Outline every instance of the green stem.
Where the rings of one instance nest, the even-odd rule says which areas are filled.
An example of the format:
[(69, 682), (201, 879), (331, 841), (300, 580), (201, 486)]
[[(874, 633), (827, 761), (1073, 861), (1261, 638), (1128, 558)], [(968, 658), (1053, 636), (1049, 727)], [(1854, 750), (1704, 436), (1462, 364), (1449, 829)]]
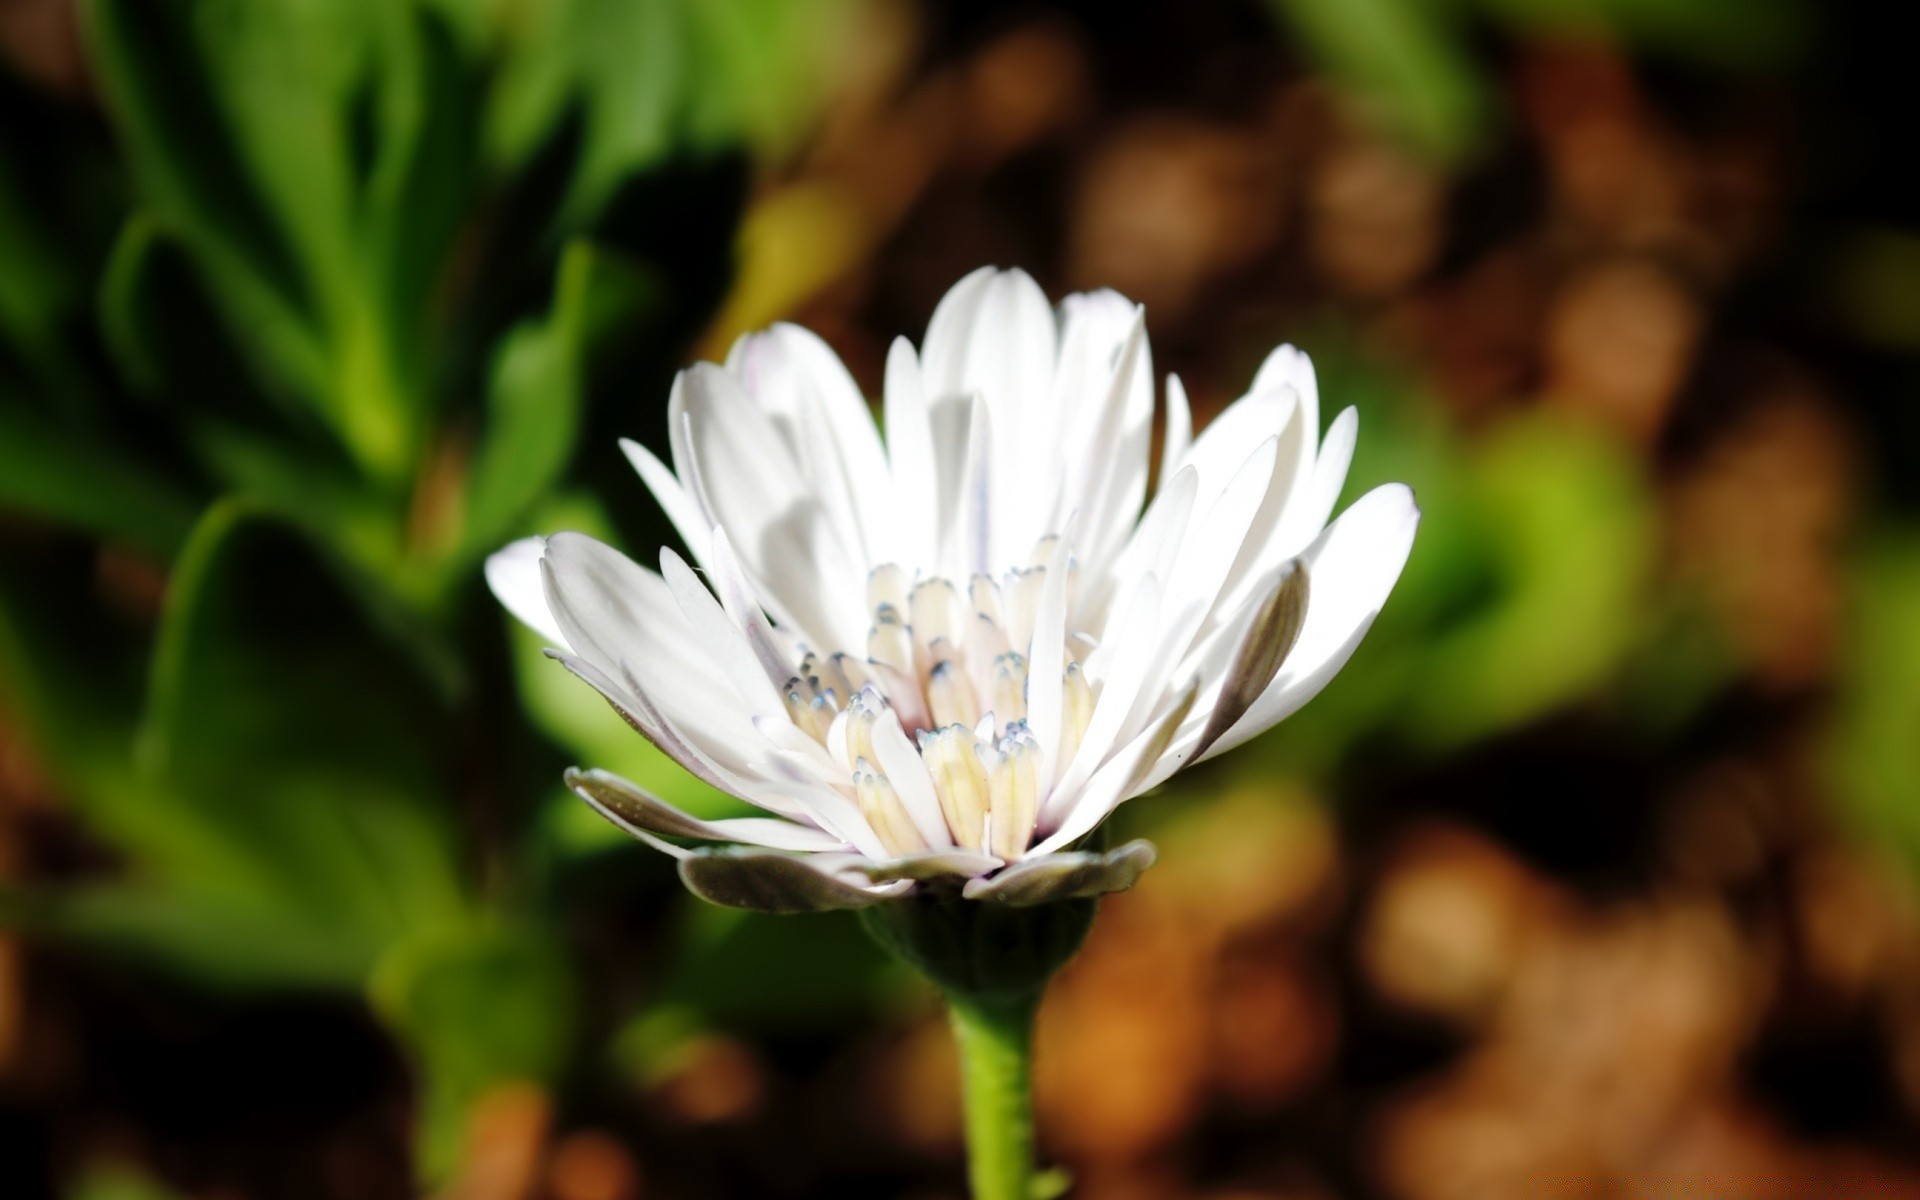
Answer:
[(1033, 1184), (1033, 1122), (1031, 1096), (1031, 1062), (1032, 1030), (1040, 993), (1024, 996), (987, 998), (948, 993), (951, 1021), (958, 1048), (962, 1076), (970, 1181), (974, 1200), (1031, 1200)]

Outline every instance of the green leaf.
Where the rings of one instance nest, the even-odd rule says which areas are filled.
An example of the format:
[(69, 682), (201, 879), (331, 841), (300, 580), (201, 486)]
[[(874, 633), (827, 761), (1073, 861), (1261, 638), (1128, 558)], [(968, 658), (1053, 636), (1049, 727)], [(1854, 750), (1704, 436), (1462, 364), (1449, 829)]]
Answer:
[(1483, 131), (1490, 102), (1462, 36), (1450, 25), (1448, 7), (1417, 0), (1270, 0), (1271, 5), (1339, 84), (1415, 148), (1442, 162), (1454, 161), (1470, 150)]
[(181, 231), (250, 333), (249, 344), (287, 380), (310, 394), (323, 389), (327, 368), (317, 329), (319, 313), (289, 240), (252, 173), (213, 91), (214, 71), (193, 42), (187, 5), (175, 0), (89, 0), (86, 25), (92, 58), (133, 166), (150, 203), (169, 225)]
[(115, 539), (122, 539), (163, 558), (179, 546), (195, 516), (195, 505), (190, 498), (146, 463), (123, 454), (98, 437), (66, 430), (32, 413), (12, 398), (0, 398), (0, 509), (11, 509)]
[(99, 587), (96, 554), (74, 538), (9, 542), (0, 557), (0, 703), (10, 730), (24, 741), (29, 754), (65, 788), (77, 788), (83, 797), (131, 776), (130, 734), (144, 700), (145, 632), (106, 603)]
[(1913, 685), (1920, 676), (1920, 534), (1911, 529), (1884, 530), (1859, 554), (1851, 573), (1846, 643), (1842, 659), (1844, 681), (1824, 755), (1827, 773), (1853, 822), (1877, 843), (1897, 849), (1914, 869), (1920, 869), (1920, 716), (1920, 690)]
[(577, 989), (564, 954), (547, 932), (536, 928), (509, 926), (477, 931), (470, 936), (401, 945), (382, 962), (371, 986), (373, 1001), (410, 1050), (424, 1072), (420, 1141), (423, 1172), (428, 1179), (442, 1178), (455, 1163), (471, 1104), (488, 1087), (512, 1080), (550, 1084), (566, 1064), (577, 1022)]
[(1493, 586), (1482, 606), (1430, 635), (1414, 690), (1412, 718), (1423, 740), (1456, 745), (1529, 720), (1594, 690), (1619, 671), (1643, 628), (1655, 546), (1655, 517), (1647, 485), (1624, 450), (1568, 423), (1540, 417), (1511, 420), (1470, 461), (1468, 508), (1451, 515), (1470, 520), (1494, 562)]
[(417, 6), (358, 0), (91, 0), (88, 28), (94, 53), (149, 207), (192, 251), (227, 319), (269, 380), (306, 400), (371, 476), (394, 486), (414, 469), (430, 408), (428, 333), (431, 291), (473, 199), (478, 140), (478, 72), (439, 19)]
[(65, 1200), (183, 1200), (179, 1193), (128, 1167), (109, 1164), (94, 1164), (89, 1166), (78, 1181), (65, 1194)]
[(496, 355), (489, 390), (488, 422), (469, 477), (463, 560), (498, 547), (504, 530), (561, 474), (572, 451), (580, 419), (586, 293), (593, 268), (592, 252), (577, 243), (563, 257), (551, 313), (543, 323), (522, 323), (509, 333)]
[(837, 45), (852, 8), (841, 0), (744, 0), (718, 5), (700, 0), (561, 0), (526, 9), (507, 31), (502, 74), (489, 119), (489, 144), (495, 161), (507, 167), (525, 163), (568, 119), (579, 119), (583, 143), (567, 206), (566, 227), (580, 229), (626, 178), (659, 162), (674, 150), (711, 150), (744, 142), (762, 146), (786, 144), (804, 126), (827, 83), (828, 52)]
[(90, 946), (115, 957), (191, 977), (205, 986), (237, 990), (350, 985), (363, 977), (368, 967), (368, 948), (357, 930), (330, 926), (275, 907), (270, 898), (245, 904), (206, 889), (160, 888), (146, 884), (86, 885), (38, 897), (29, 907), (31, 925), (50, 934)]
[(468, 913), (455, 862), (454, 829), (444, 808), (434, 755), (444, 739), (444, 709), (433, 691), (389, 644), (385, 627), (365, 610), (359, 592), (290, 528), (239, 503), (223, 502), (208, 512), (177, 562), (158, 642), (139, 747), (140, 777), (174, 809), (166, 818), (205, 828), (227, 851), (223, 874), (183, 873), (177, 863), (147, 860), (167, 890), (252, 897), (293, 927), (358, 938), (366, 964), (391, 941), (462, 923)]

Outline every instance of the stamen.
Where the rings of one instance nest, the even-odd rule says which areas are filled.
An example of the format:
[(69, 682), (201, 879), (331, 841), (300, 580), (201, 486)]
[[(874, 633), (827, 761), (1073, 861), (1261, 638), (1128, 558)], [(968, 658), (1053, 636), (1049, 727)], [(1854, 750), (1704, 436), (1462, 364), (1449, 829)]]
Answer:
[(869, 632), (868, 657), (871, 662), (882, 664), (906, 676), (914, 674), (914, 655), (912, 629), (900, 622), (897, 611), (885, 604), (876, 609), (876, 622)]
[(866, 758), (856, 760), (854, 772), (855, 796), (863, 815), (889, 853), (898, 856), (923, 852), (929, 848), (915, 827), (896, 791), (886, 777), (878, 773)]
[(847, 754), (850, 761), (866, 760), (877, 761), (878, 757), (874, 750), (872, 731), (886, 703), (873, 688), (866, 688), (852, 698), (848, 707), (848, 722), (846, 730)]
[(790, 717), (796, 726), (824, 745), (834, 717), (839, 709), (838, 698), (832, 689), (819, 689), (817, 677), (807, 680), (796, 675), (787, 682), (784, 699)]
[(867, 590), (868, 610), (877, 612), (882, 606), (889, 606), (898, 611), (906, 611), (908, 605), (907, 574), (901, 566), (890, 562), (876, 567), (870, 572)]
[(1056, 772), (1056, 779), (1072, 761), (1083, 739), (1094, 709), (1094, 696), (1078, 663), (1069, 664), (1065, 674), (1062, 714), (1062, 727), (1059, 754), (1059, 768)]
[(965, 609), (953, 584), (942, 577), (920, 581), (911, 591), (908, 604), (909, 622), (924, 645), (941, 638), (956, 645), (960, 640)]
[(929, 676), (928, 699), (933, 721), (938, 728), (956, 724), (970, 727), (980, 719), (981, 714), (978, 697), (972, 682), (962, 670), (950, 659), (943, 659), (935, 664)]
[(969, 600), (973, 609), (990, 623), (997, 625), (1000, 621), (1000, 597), (999, 588), (989, 576), (982, 574), (975, 574), (969, 582)]
[[(912, 579), (899, 564), (881, 564), (868, 575), (867, 598), (873, 614), (864, 658), (849, 653), (815, 654), (802, 646), (798, 672), (781, 691), (793, 723), (827, 747), (835, 761), (848, 763), (854, 799), (889, 853), (917, 853), (928, 848), (889, 780), (875, 769), (874, 725), (890, 711), (917, 746), (933, 783), (943, 817), (958, 845), (1015, 861), (1032, 842), (1042, 798), (1040, 748), (1026, 724), (1033, 681), (1028, 657), (1040, 600), (1059, 539), (1047, 536), (1037, 543), (1028, 564), (1008, 571), (1000, 580), (980, 573), (969, 578), (964, 593), (946, 578)], [(1059, 762), (1047, 771), (1049, 779), (1061, 775), (1083, 743), (1097, 698), (1084, 667), (1099, 643), (1084, 631), (1070, 629), (1065, 636)], [(1067, 558), (1069, 594), (1075, 589), (1078, 564)]]
[(868, 666), (874, 678), (875, 690), (885, 697), (907, 733), (911, 734), (931, 727), (923, 691), (917, 679), (883, 662), (870, 659)]
[(986, 771), (980, 760), (977, 741), (972, 731), (964, 726), (954, 725), (920, 735), (921, 754), (928, 768), (944, 816), (956, 842), (967, 850), (984, 849), (990, 792)]
[(976, 613), (968, 633), (967, 645), (970, 658), (976, 663), (989, 664), (1011, 650), (1006, 633), (994, 617), (985, 611)]
[(1031, 842), (1038, 814), (1038, 744), (1021, 722), (1012, 725), (993, 756), (993, 764), (989, 774), (991, 803), (989, 850), (997, 856), (1008, 861), (1017, 860)]
[(862, 661), (844, 652), (832, 655), (827, 664), (827, 676), (842, 694), (851, 698), (870, 685), (870, 676)]
[(998, 656), (993, 662), (993, 677), (990, 699), (993, 710), (1006, 725), (1024, 721), (1027, 715), (1026, 695), (1027, 667), (1025, 659), (1017, 653), (1008, 652)]
[(1029, 648), (1045, 578), (1044, 566), (1026, 569), (1017, 569), (1009, 574), (1005, 595), (1005, 619), (1003, 624), (1011, 649), (1024, 652)]

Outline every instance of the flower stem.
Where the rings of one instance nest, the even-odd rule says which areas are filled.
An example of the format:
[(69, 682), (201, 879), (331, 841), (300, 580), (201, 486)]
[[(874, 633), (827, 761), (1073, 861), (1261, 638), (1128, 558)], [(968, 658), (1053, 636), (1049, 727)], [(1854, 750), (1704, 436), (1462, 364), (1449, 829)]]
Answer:
[(963, 1087), (970, 1181), (974, 1200), (1032, 1200), (1034, 1166), (1031, 1079), (1032, 1030), (1040, 996), (1037, 991), (1027, 996), (986, 998), (949, 992), (950, 1017), (959, 1053)]

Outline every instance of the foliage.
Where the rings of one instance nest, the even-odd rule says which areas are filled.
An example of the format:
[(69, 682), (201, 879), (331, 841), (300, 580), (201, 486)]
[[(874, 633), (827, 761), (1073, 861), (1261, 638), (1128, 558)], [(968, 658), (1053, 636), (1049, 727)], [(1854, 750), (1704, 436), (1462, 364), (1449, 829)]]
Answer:
[[(11, 523), (0, 571), (0, 701), (54, 782), (126, 870), (7, 899), (8, 913), (209, 987), (363, 989), (425, 1069), (425, 1163), (445, 1168), (469, 1099), (502, 1077), (553, 1078), (573, 1053), (575, 991), (541, 864), (605, 844), (570, 841), (511, 803), (523, 776), (557, 778), (555, 749), (529, 743), (499, 700), (511, 686), (495, 612), (478, 602), (478, 561), (507, 539), (561, 514), (551, 498), (582, 471), (576, 447), (637, 378), (664, 397), (661, 374), (722, 293), (745, 153), (789, 140), (806, 119), (834, 6), (576, 1), (514, 6), (476, 0), (93, 0), (82, 22), (107, 119), (0, 77), (0, 507)], [(679, 774), (627, 749), (605, 760), (674, 794)], [(658, 181), (672, 178), (671, 198), (715, 215), (676, 229)], [(570, 747), (598, 753), (602, 726), (567, 716), (544, 729), (589, 731)], [(497, 828), (475, 829), (475, 803), (498, 806)], [(537, 715), (548, 680), (527, 674)]]

